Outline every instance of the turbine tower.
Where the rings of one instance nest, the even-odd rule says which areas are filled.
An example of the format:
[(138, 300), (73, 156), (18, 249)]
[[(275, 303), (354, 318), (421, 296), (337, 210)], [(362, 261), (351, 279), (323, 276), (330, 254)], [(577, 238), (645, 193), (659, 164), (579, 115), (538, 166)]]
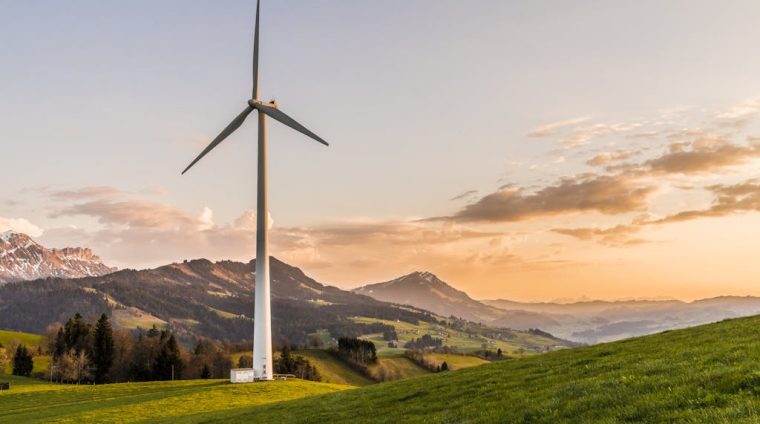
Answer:
[(257, 1), (254, 35), (253, 58), (253, 83), (252, 98), (247, 101), (247, 106), (187, 167), (182, 173), (186, 172), (202, 158), (241, 126), (249, 114), (256, 110), (258, 115), (258, 158), (257, 181), (257, 227), (255, 281), (255, 311), (253, 354), (254, 378), (260, 380), (273, 380), (272, 358), (269, 257), (268, 242), (267, 153), (266, 120), (267, 116), (327, 146), (328, 143), (280, 110), (275, 102), (264, 102), (259, 99), (258, 68), (259, 60), (259, 22), (260, 0)]

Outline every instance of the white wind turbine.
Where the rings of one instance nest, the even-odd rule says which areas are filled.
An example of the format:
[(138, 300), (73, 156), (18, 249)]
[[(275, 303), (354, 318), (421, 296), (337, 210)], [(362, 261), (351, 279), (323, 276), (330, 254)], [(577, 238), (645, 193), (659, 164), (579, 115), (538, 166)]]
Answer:
[(259, 20), (260, 1), (257, 0), (253, 55), (253, 83), (252, 98), (247, 101), (247, 106), (190, 164), (182, 173), (186, 172), (203, 157), (241, 126), (249, 114), (256, 110), (258, 114), (258, 159), (257, 182), (257, 229), (255, 279), (255, 311), (253, 354), (253, 366), (255, 379), (272, 380), (272, 358), (269, 258), (268, 239), (267, 172), (266, 116), (268, 116), (292, 128), (325, 145), (328, 143), (280, 110), (274, 102), (263, 102), (258, 98)]

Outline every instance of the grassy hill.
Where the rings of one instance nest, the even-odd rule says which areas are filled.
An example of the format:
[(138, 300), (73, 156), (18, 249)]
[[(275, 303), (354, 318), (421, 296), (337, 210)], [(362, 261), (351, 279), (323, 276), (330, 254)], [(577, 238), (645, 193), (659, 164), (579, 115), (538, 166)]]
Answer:
[(9, 376), (0, 376), (0, 381), (11, 381), (12, 391), (0, 392), (0, 422), (17, 423), (99, 423), (116, 423), (145, 421), (174, 423), (199, 422), (201, 413), (221, 420), (229, 414), (235, 415), (242, 409), (273, 402), (285, 401), (305, 396), (315, 396), (346, 389), (350, 386), (345, 386), (296, 380), (259, 384), (241, 384), (235, 385), (219, 380), (195, 380), (172, 382), (130, 383), (94, 386), (52, 385), (36, 380)]
[(1, 344), (7, 347), (14, 342), (20, 343), (32, 348), (36, 349), (39, 345), (41, 340), (41, 335), (35, 334), (26, 333), (2, 330), (0, 330), (0, 344)]
[(193, 381), (121, 384), (98, 386), (62, 386), (3, 376), (14, 383), (13, 391), (0, 393), (0, 422), (125, 422), (151, 419), (160, 422), (529, 422), (705, 422), (726, 423), (760, 422), (760, 317), (750, 317), (612, 343), (557, 351), (452, 371), (357, 388), (333, 384), (292, 381), (262, 384), (232, 385), (222, 381)]
[(483, 334), (474, 334), (441, 325), (436, 323), (420, 321), (416, 324), (402, 321), (394, 321), (363, 317), (353, 317), (354, 322), (367, 324), (374, 323), (380, 323), (394, 327), (398, 336), (399, 348), (391, 348), (387, 346), (387, 341), (383, 340), (382, 334), (371, 334), (361, 337), (373, 342), (378, 348), (378, 356), (383, 356), (389, 354), (395, 355), (404, 353), (403, 345), (414, 338), (419, 338), (427, 333), (434, 337), (443, 339), (444, 344), (455, 348), (461, 353), (470, 353), (480, 350), (486, 349), (494, 351), (501, 348), (505, 355), (516, 356), (524, 356), (568, 347), (566, 342), (553, 338), (531, 333), (526, 331), (503, 329), (489, 331), (494, 334), (502, 334), (509, 337), (499, 338), (489, 337)]
[(440, 374), (364, 387), (344, 392), (257, 407), (238, 415), (210, 422), (236, 421), (265, 422), (573, 422), (760, 422), (760, 317), (750, 317), (607, 344), (558, 351), (526, 358), (511, 360)]
[(352, 369), (343, 362), (337, 359), (328, 352), (321, 350), (301, 350), (293, 353), (297, 356), (302, 356), (315, 366), (320, 374), (323, 382), (356, 386), (364, 386), (375, 382)]
[[(35, 353), (36, 351), (42, 340), (42, 336), (37, 334), (0, 330), (0, 343), (8, 350), (12, 345), (19, 344), (24, 344)], [(35, 354), (34, 359), (34, 363), (33, 374), (41, 374), (46, 371), (51, 358), (46, 355), (38, 356)], [(10, 360), (5, 370), (0, 370), (0, 375), (4, 372), (10, 374), (12, 371), (12, 365)], [(9, 357), (13, 355), (13, 352), (8, 352)]]

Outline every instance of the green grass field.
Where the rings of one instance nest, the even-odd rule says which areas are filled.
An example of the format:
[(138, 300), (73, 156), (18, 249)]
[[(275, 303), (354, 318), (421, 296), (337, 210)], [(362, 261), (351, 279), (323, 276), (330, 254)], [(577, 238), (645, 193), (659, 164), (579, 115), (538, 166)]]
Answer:
[(356, 386), (363, 386), (374, 383), (374, 381), (355, 371), (327, 352), (322, 350), (301, 350), (293, 353), (297, 356), (302, 356), (315, 366), (320, 374), (323, 382)]
[(369, 370), (375, 378), (380, 381), (388, 381), (406, 379), (425, 375), (431, 372), (419, 366), (409, 359), (403, 356), (385, 356), (378, 359), (377, 363), (369, 366)]
[(295, 399), (300, 397), (321, 395), (350, 388), (345, 386), (296, 380), (234, 385), (221, 380), (196, 380), (172, 382), (128, 383), (96, 386), (50, 385), (37, 380), (8, 376), (0, 376), (0, 381), (10, 381), (13, 388), (9, 391), (0, 392), (0, 423), (115, 423), (138, 422), (162, 422), (171, 423), (200, 422), (206, 417), (220, 419), (258, 405)]
[(513, 356), (528, 356), (554, 347), (556, 341), (523, 332), (514, 332), (514, 339), (508, 340), (497, 340), (475, 335), (470, 336), (465, 332), (443, 327), (437, 324), (426, 322), (420, 322), (416, 324), (362, 317), (354, 317), (353, 321), (361, 323), (373, 323), (377, 322), (394, 326), (399, 340), (399, 348), (388, 348), (388, 342), (383, 340), (382, 334), (372, 334), (361, 337), (373, 342), (377, 347), (379, 356), (396, 356), (404, 352), (402, 346), (413, 338), (418, 338), (425, 334), (429, 334), (444, 340), (444, 344), (451, 347), (456, 347), (459, 352), (470, 353), (483, 349), (484, 344), (488, 350), (495, 351), (500, 348), (506, 354)]
[(339, 393), (256, 407), (237, 416), (227, 416), (215, 422), (247, 420), (251, 422), (451, 422), (592, 422), (596, 423), (649, 422), (760, 423), (760, 317), (751, 317), (612, 343), (558, 351), (526, 358), (510, 360), (449, 372), (369, 386)]
[[(223, 381), (190, 381), (81, 386), (50, 385), (34, 380), (0, 376), (13, 384), (12, 391), (0, 393), (0, 422), (185, 422), (368, 423), (379, 422), (444, 423), (538, 422), (545, 423), (581, 422), (586, 423), (655, 422), (760, 423), (760, 317), (750, 317), (611, 343), (552, 352), (402, 380), (359, 387), (299, 381), (231, 385)], [(472, 360), (468, 357), (442, 356), (447, 361)]]
[(129, 308), (125, 309), (113, 309), (111, 318), (115, 327), (131, 329), (141, 328), (148, 329), (154, 325), (158, 328), (165, 328), (167, 324), (166, 322), (156, 317), (133, 308)]
[[(35, 355), (33, 359), (34, 363), (33, 374), (42, 374), (46, 371), (50, 361), (50, 356), (45, 355), (37, 356), (36, 353), (37, 349), (41, 342), (43, 336), (36, 334), (34, 334), (0, 330), (0, 343), (8, 350), (12, 344), (20, 343), (26, 345), (32, 352)], [(14, 353), (9, 351), (8, 352), (9, 362), (4, 370), (0, 370), (8, 374), (12, 373), (12, 364), (10, 360)]]
[(25, 345), (28, 347), (36, 349), (39, 345), (41, 340), (41, 335), (35, 334), (17, 332), (2, 330), (0, 330), (0, 344), (4, 345), (6, 348), (14, 342), (17, 342)]
[(445, 362), (446, 362), (450, 370), (456, 370), (489, 363), (490, 362), (477, 357), (464, 355), (454, 354), (431, 353), (426, 355), (426, 357), (432, 360), (437, 366)]

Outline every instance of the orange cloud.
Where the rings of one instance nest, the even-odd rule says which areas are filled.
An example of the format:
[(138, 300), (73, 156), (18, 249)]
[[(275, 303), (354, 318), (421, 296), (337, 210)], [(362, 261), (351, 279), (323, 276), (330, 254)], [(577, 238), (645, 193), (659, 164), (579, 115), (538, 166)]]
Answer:
[(609, 228), (555, 228), (550, 231), (557, 233), (573, 237), (577, 239), (586, 241), (593, 240), (597, 241), (602, 244), (606, 245), (619, 247), (636, 245), (648, 242), (646, 240), (638, 238), (633, 238), (632, 235), (640, 231), (640, 227), (636, 225), (632, 224), (630, 225), (619, 225)]
[(589, 166), (606, 166), (613, 162), (627, 159), (635, 156), (640, 154), (640, 152), (633, 151), (627, 150), (629, 151), (618, 151), (602, 153), (598, 154), (586, 162)]
[(533, 193), (527, 193), (521, 188), (506, 187), (486, 196), (464, 208), (454, 215), (448, 218), (457, 221), (512, 222), (544, 217), (583, 212), (597, 212), (605, 214), (618, 214), (641, 210), (646, 207), (648, 198), (655, 190), (655, 186), (639, 184), (633, 179), (624, 175), (606, 176), (591, 174), (585, 174), (579, 176), (561, 179), (556, 185), (545, 187)]
[(678, 142), (671, 144), (670, 151), (657, 158), (645, 162), (644, 164), (652, 173), (667, 174), (693, 174), (714, 172), (726, 167), (744, 164), (752, 159), (760, 157), (760, 143), (754, 142), (747, 146), (739, 145), (730, 143), (721, 137), (701, 137), (691, 143)]

